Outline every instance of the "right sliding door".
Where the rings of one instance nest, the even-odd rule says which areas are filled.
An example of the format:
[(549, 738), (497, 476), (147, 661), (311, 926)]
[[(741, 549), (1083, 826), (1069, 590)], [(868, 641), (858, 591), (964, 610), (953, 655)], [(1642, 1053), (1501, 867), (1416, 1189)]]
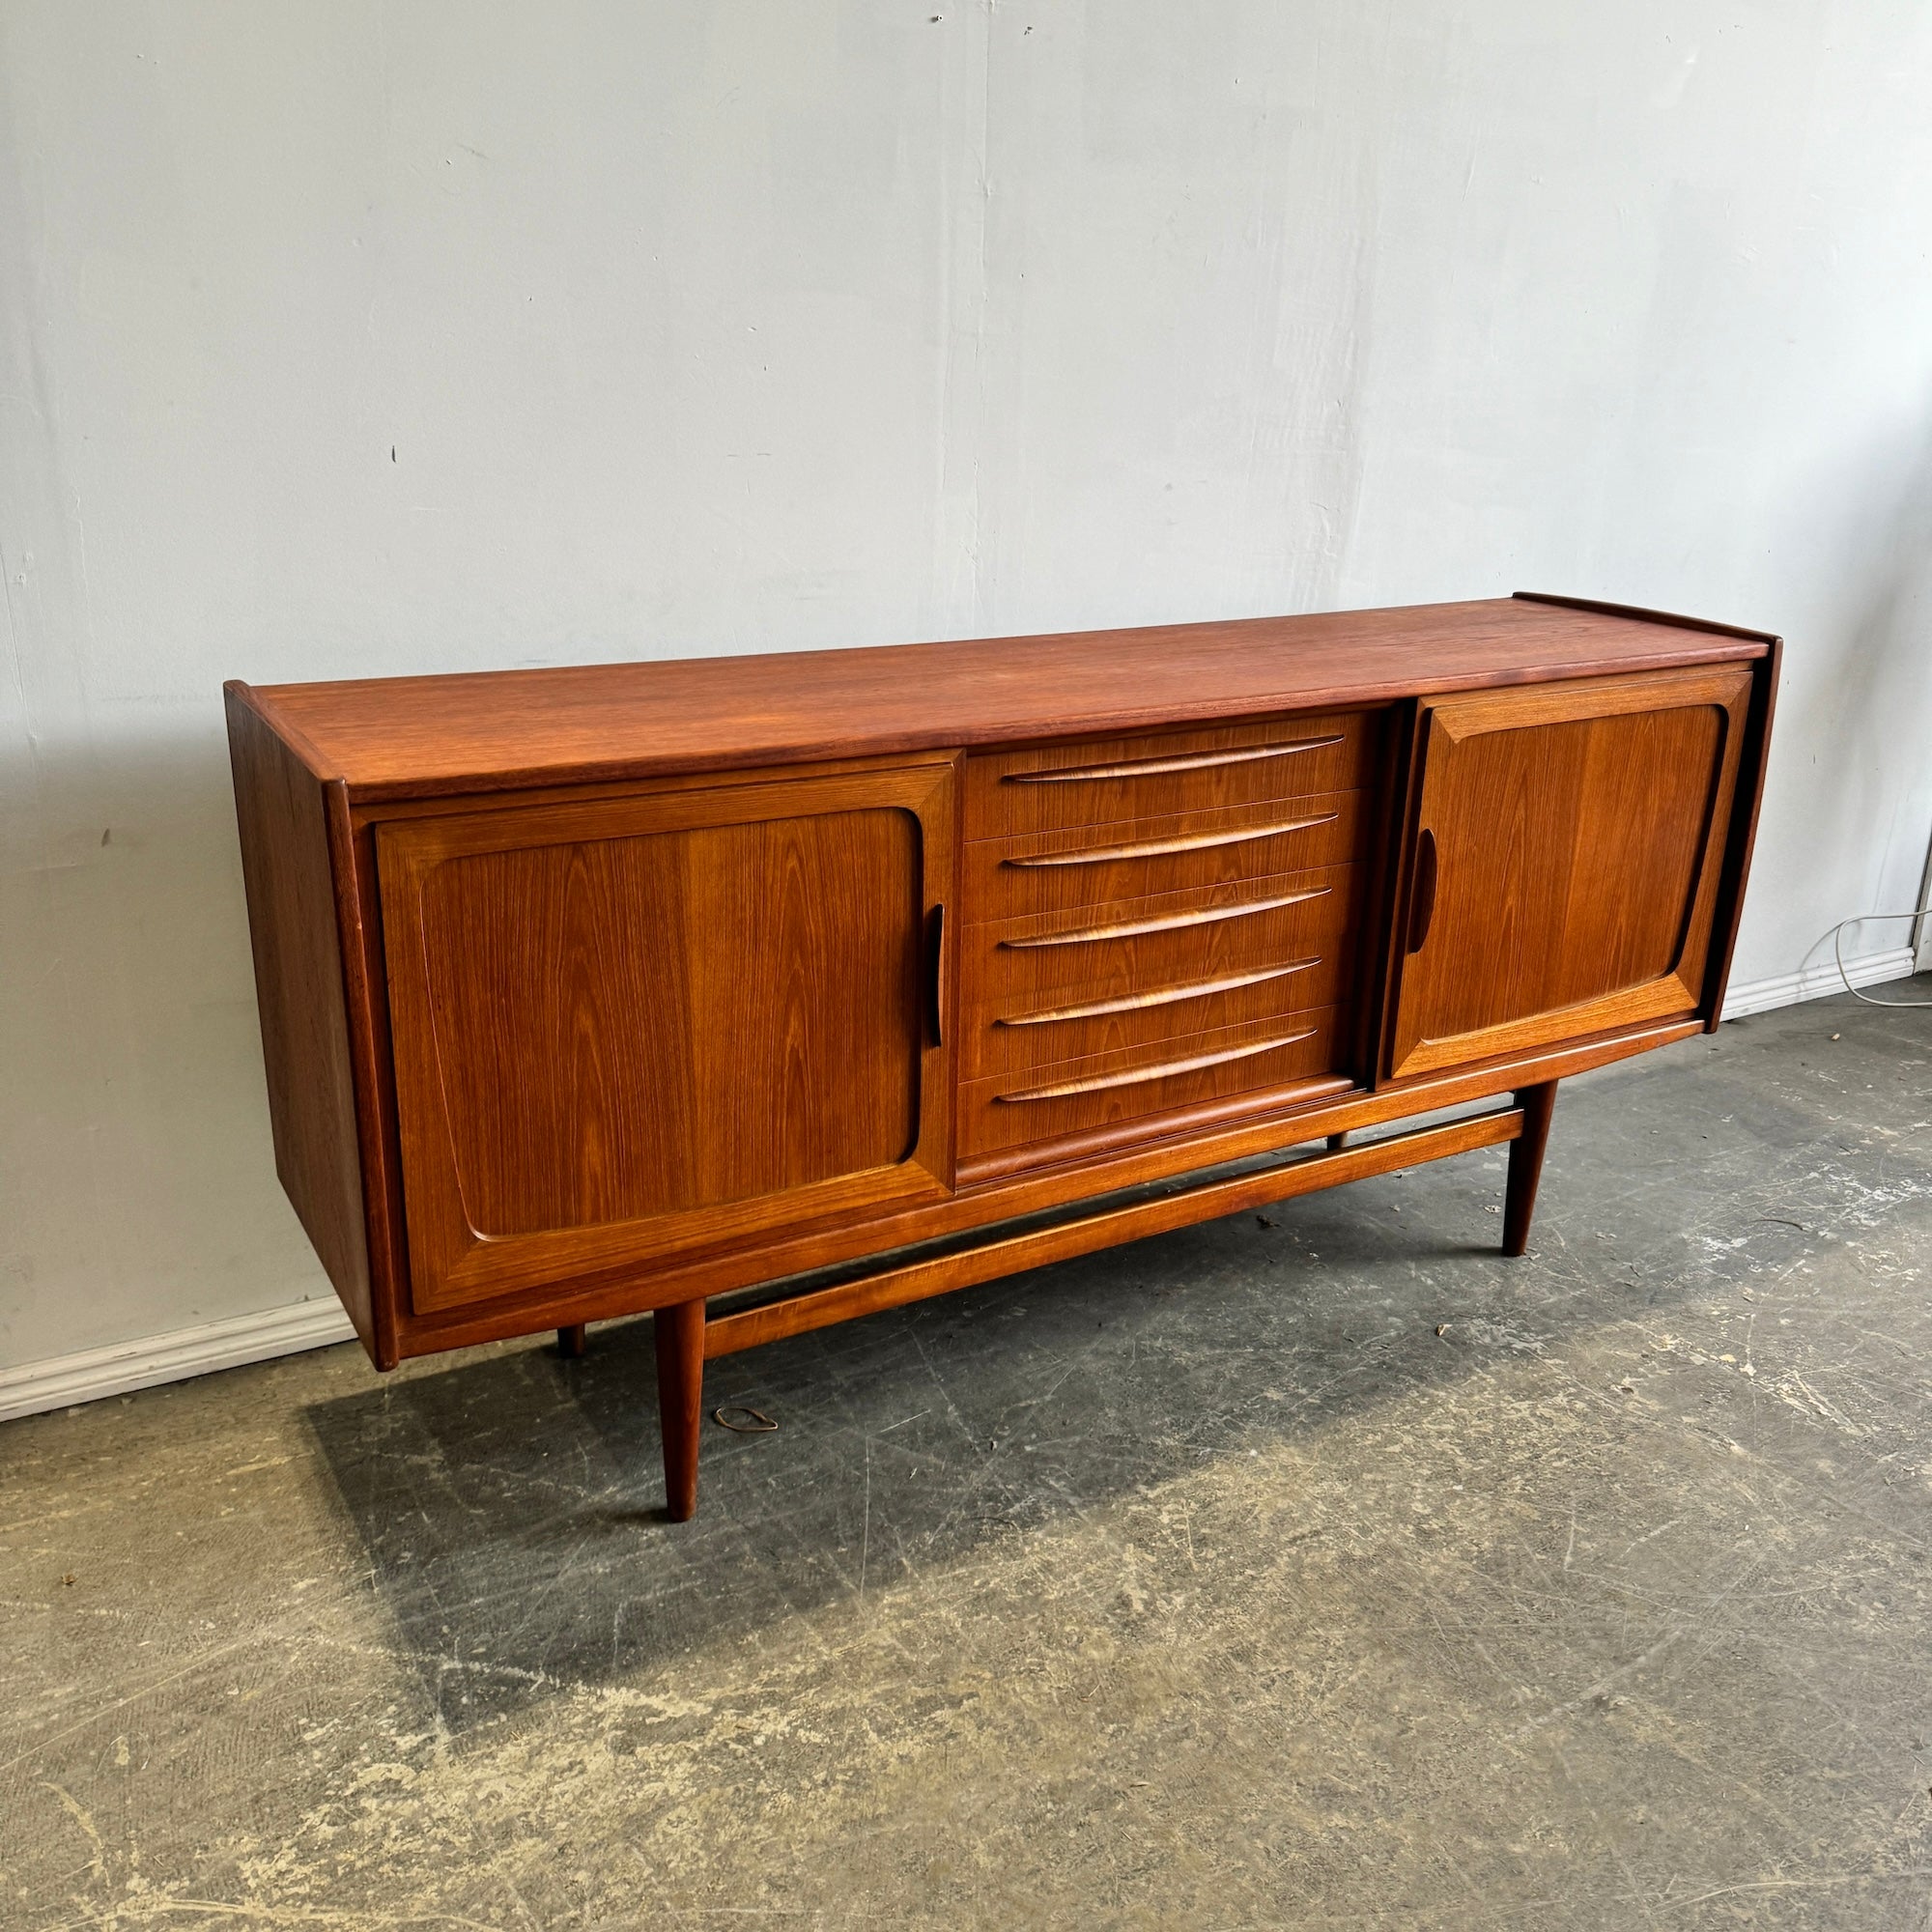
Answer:
[(1396, 982), (1386, 1070), (1391, 1078), (1412, 1075), (1699, 1009), (1752, 677), (1748, 665), (1731, 664), (1471, 694), (1427, 702), (1422, 719), (1420, 790), (1393, 938)]

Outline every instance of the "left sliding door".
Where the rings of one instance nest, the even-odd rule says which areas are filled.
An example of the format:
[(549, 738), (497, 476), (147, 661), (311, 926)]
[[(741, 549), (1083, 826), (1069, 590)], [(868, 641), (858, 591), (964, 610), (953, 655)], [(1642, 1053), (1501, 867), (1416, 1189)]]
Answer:
[(950, 1068), (937, 1025), (942, 903), (953, 860), (953, 768), (933, 765), (391, 820), (377, 833), (412, 1299), (418, 1313), (468, 1305), (752, 1238), (779, 1224), (944, 1195), (950, 1180)]

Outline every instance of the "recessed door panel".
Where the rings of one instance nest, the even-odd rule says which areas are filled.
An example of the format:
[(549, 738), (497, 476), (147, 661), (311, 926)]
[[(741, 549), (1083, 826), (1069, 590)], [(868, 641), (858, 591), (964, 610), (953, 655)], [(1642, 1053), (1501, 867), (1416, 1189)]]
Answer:
[(802, 1214), (940, 1191), (946, 1167), (946, 1069), (927, 1024), (936, 961), (928, 956), (929, 915), (951, 865), (950, 787), (944, 767), (688, 792), (386, 823), (379, 841), (413, 1295), (418, 1307), (439, 1307), (654, 1256)]
[(1406, 859), (1405, 903), (1395, 931), (1398, 985), (1388, 1070), (1413, 1074), (1618, 1026), (1696, 1012), (1701, 1000), (1719, 861), (1735, 781), (1751, 673), (1743, 667), (1719, 667), (1486, 694), (1437, 702), (1425, 712), (1419, 810)]

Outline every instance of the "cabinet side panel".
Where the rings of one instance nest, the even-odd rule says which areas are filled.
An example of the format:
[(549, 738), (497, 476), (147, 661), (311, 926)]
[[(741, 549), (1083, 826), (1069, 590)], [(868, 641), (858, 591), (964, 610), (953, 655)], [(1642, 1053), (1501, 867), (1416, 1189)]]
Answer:
[(1723, 880), (1719, 898), (1707, 980), (1705, 1032), (1715, 1033), (1720, 1022), (1743, 909), (1763, 796), (1783, 650), (1782, 639), (1771, 638), (1768, 655), (1754, 667), (1754, 683), (1731, 818)]
[(365, 1347), (374, 1350), (374, 1324), (349, 1032), (323, 786), (232, 686), (227, 693), (228, 730), (277, 1175)]

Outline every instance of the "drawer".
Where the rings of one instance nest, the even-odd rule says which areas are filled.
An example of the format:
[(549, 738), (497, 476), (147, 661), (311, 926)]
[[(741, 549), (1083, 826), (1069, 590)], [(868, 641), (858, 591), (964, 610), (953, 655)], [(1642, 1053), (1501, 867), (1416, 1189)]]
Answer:
[(1230, 808), (1239, 805), (1363, 788), (1370, 782), (1379, 713), (1299, 715), (1262, 723), (1052, 745), (969, 757), (964, 774), (964, 837), (969, 840)]
[(1023, 1019), (1076, 1004), (1132, 998), (1213, 982), (1302, 961), (1349, 961), (1359, 921), (1363, 875), (1360, 867), (1342, 866), (1221, 888), (1113, 903), (1073, 914), (1058, 914), (969, 926), (962, 935), (962, 1032), (974, 1035), (996, 1020)]
[(1068, 1062), (1026, 1075), (1003, 1074), (969, 1083), (961, 1088), (958, 1148), (962, 1156), (983, 1157), (1069, 1135), (1087, 1135), (1116, 1123), (1151, 1122), (1161, 1115), (1227, 1102), (1230, 1113), (1279, 1102), (1297, 1084), (1338, 1074), (1348, 1008), (1337, 1006), (1279, 1018), (1190, 1035), (1157, 1044)]
[(1157, 1045), (1180, 1037), (1317, 1009), (1348, 1000), (1354, 989), (1354, 950), (1345, 942), (1325, 952), (1204, 980), (1153, 986), (1134, 994), (1079, 998), (1009, 1015), (990, 1015), (961, 1042), (961, 1078), (967, 1081), (1003, 1072), (1029, 1071), (1066, 1061)]
[(965, 851), (964, 917), (971, 922), (1059, 910), (1074, 910), (1192, 888), (1232, 884), (1359, 860), (1371, 817), (1369, 793), (1346, 791), (1208, 811), (1048, 831), (972, 844)]

